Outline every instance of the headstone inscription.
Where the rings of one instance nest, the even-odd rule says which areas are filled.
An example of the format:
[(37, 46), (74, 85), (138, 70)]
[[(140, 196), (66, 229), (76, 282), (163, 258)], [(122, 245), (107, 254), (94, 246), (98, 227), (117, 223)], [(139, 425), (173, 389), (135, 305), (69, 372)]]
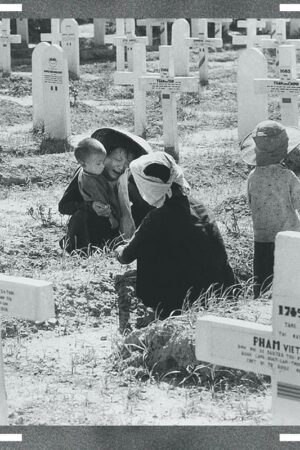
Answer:
[(27, 45), (28, 45), (29, 41), (28, 18), (19, 18), (17, 19), (16, 20), (16, 30), (17, 34), (21, 35), (21, 42)]
[(189, 38), (188, 41), (192, 49), (197, 49), (199, 53), (199, 77), (201, 85), (208, 85), (208, 47), (215, 48), (220, 48), (224, 45), (222, 39), (218, 38), (208, 38), (207, 29), (207, 19), (198, 19), (198, 25), (199, 33), (197, 38)]
[(146, 74), (146, 48), (144, 44), (140, 43), (135, 43), (133, 46), (133, 71), (116, 71), (114, 74), (114, 83), (122, 85), (132, 85), (134, 94), (134, 123), (135, 133), (140, 136), (144, 138), (146, 137), (146, 92), (140, 89), (139, 84), (139, 77)]
[(139, 87), (146, 91), (152, 91), (159, 92), (161, 95), (163, 122), (163, 138), (165, 151), (169, 153), (178, 161), (179, 157), (177, 126), (176, 93), (185, 92), (199, 92), (199, 80), (195, 77), (174, 77), (174, 61), (173, 48), (170, 46), (160, 46), (159, 49), (160, 71), (160, 76), (155, 75), (149, 75), (141, 76)]
[[(20, 277), (12, 277), (0, 274), (0, 315), (11, 317), (15, 317), (35, 321), (44, 321), (55, 316), (54, 304), (52, 288), (52, 284), (44, 281)], [(1, 329), (0, 332), (0, 426), (8, 425), (8, 412), (4, 378), (4, 367), (2, 347), (1, 336)]]
[(267, 78), (267, 60), (260, 49), (256, 48), (250, 48), (241, 53), (238, 61), (237, 76), (237, 91), (238, 113), (238, 138), (241, 140), (252, 131), (257, 124), (258, 123), (268, 118), (268, 103), (267, 94), (256, 94), (253, 81), (256, 78)]
[(10, 35), (10, 19), (5, 19), (3, 18), (1, 22), (0, 33), (0, 72), (2, 72), (2, 76), (9, 76), (11, 73), (11, 44), (16, 43), (21, 44), (21, 35)]
[(278, 96), (280, 100), (281, 120), (284, 125), (294, 126), (298, 126), (298, 107), (297, 100), (300, 93), (300, 79), (297, 78), (296, 65), (296, 51), (294, 46), (290, 45), (279, 46), (279, 79), (273, 78), (275, 79), (264, 78), (254, 79), (254, 87), (255, 93), (265, 95), (266, 93), (270, 95)]
[(61, 45), (63, 49), (66, 53), (68, 61), (68, 67), (69, 73), (72, 78), (79, 79), (80, 77), (80, 68), (79, 45), (79, 27), (77, 21), (74, 19), (64, 19), (61, 24)]
[(35, 48), (32, 53), (32, 93), (33, 115), (33, 130), (42, 129), (44, 126), (44, 118), (45, 110), (44, 112), (43, 89), (43, 76), (42, 55), (46, 48), (50, 46), (50, 44), (46, 42), (40, 42)]
[(272, 407), (273, 425), (300, 425), (300, 281), (299, 277), (300, 255), (300, 233), (285, 231), (277, 234), (275, 246), (275, 257), (273, 291), (272, 299), (273, 303), (272, 326), (264, 325), (241, 320), (209, 316), (199, 318), (196, 325), (196, 359), (219, 365), (272, 376)]
[(172, 44), (174, 55), (174, 66), (175, 76), (189, 76), (189, 60), (190, 54), (189, 41), (187, 40), (190, 36), (190, 25), (186, 19), (177, 19), (172, 25)]
[(44, 50), (42, 57), (43, 83), (43, 97), (44, 105), (47, 105), (47, 114), (44, 115), (44, 131), (46, 136), (52, 139), (63, 140), (68, 138), (71, 134), (70, 115), (69, 86), (69, 81), (67, 63), (67, 58), (62, 48), (56, 45), (51, 45)]
[(96, 46), (101, 46), (105, 44), (106, 21), (106, 19), (102, 18), (95, 18), (93, 19), (94, 27), (94, 42)]

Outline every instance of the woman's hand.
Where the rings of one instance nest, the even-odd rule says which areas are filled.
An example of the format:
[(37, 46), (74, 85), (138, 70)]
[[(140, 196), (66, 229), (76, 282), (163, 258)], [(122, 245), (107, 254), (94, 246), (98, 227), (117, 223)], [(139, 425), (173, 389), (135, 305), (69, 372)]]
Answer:
[(125, 247), (125, 245), (122, 245), (118, 246), (115, 250), (115, 256), (118, 261), (122, 264), (123, 264), (122, 257), (123, 250)]
[(109, 205), (101, 203), (101, 202), (94, 201), (93, 203), (92, 201), (92, 208), (96, 213), (98, 216), (105, 217), (110, 217), (111, 213), (111, 209)]

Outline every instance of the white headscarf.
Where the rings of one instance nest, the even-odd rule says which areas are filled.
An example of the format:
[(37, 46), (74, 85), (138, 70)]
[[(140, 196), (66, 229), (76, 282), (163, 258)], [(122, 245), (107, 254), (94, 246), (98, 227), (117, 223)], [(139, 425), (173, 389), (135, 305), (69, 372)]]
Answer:
[[(152, 206), (160, 207), (164, 204), (166, 197), (170, 198), (173, 194), (171, 189), (172, 183), (177, 183), (182, 189), (185, 194), (190, 194), (190, 187), (184, 177), (182, 169), (179, 165), (177, 165), (173, 157), (165, 152), (158, 151), (147, 155), (144, 155), (134, 160), (130, 164), (130, 169), (138, 189), (143, 199)], [(144, 172), (147, 166), (152, 164), (160, 164), (169, 168), (170, 170), (170, 179), (165, 183), (161, 179), (147, 175)]]

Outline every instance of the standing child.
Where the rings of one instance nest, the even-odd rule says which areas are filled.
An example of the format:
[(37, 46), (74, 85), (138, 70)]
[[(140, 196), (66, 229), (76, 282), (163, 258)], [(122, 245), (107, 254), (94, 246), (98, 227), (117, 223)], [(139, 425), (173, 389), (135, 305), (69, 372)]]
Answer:
[(263, 291), (269, 286), (273, 278), (273, 274), (275, 238), (278, 232), (287, 230), (294, 231), (300, 231), (300, 220), (298, 212), (300, 208), (300, 182), (296, 175), (282, 164), (287, 155), (300, 144), (300, 129), (293, 127), (286, 127), (275, 121), (267, 120), (258, 124), (253, 131), (242, 141), (241, 146), (243, 153), (243, 159), (248, 165), (256, 166), (249, 175), (247, 187), (249, 204), (252, 216), (254, 236), (254, 260), (253, 265), (254, 287), (254, 298), (258, 298)]

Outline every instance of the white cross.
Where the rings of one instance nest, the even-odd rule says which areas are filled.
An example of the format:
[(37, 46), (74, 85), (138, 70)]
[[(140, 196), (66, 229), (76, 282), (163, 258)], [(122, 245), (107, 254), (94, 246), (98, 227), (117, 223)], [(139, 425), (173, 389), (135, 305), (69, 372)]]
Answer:
[[(54, 303), (51, 283), (43, 281), (20, 277), (12, 277), (4, 275), (0, 275), (0, 315), (11, 317), (15, 317), (35, 321), (44, 321), (55, 316)], [(1, 329), (0, 332), (0, 425), (8, 425), (8, 412), (6, 395), (4, 377), (4, 367), (1, 337)]]
[(9, 76), (11, 72), (11, 43), (21, 43), (21, 35), (10, 35), (10, 19), (2, 19), (0, 27), (0, 70), (3, 76)]
[(148, 45), (148, 38), (144, 36), (138, 38), (135, 34), (134, 27), (134, 22), (130, 28), (125, 31), (124, 24), (123, 27), (123, 34), (122, 31), (122, 22), (119, 22), (120, 26), (120, 34), (113, 35), (109, 35), (105, 36), (105, 43), (109, 43), (115, 45), (117, 49), (117, 71), (123, 71), (125, 68), (124, 50), (127, 49), (127, 56), (128, 70), (131, 71), (133, 70), (133, 60), (132, 55), (133, 49), (133, 45), (137, 43), (141, 43), (145, 46)]
[(134, 97), (134, 119), (135, 133), (140, 136), (146, 138), (146, 92), (139, 88), (139, 77), (146, 73), (146, 49), (144, 43), (135, 43), (133, 46), (133, 71), (116, 71), (114, 74), (114, 83), (122, 85), (133, 85)]
[(254, 84), (255, 94), (265, 94), (266, 92), (271, 95), (275, 95), (280, 97), (281, 120), (284, 125), (294, 126), (298, 126), (298, 110), (297, 99), (300, 94), (300, 79), (297, 79), (296, 68), (296, 51), (294, 46), (288, 45), (279, 46), (279, 79), (255, 79)]
[(160, 44), (163, 45), (167, 45), (168, 43), (167, 26), (169, 22), (173, 22), (176, 20), (174, 19), (170, 19), (152, 18), (150, 19), (141, 19), (137, 20), (137, 25), (140, 26), (146, 26), (146, 34), (148, 38), (149, 46), (153, 46), (153, 27), (159, 27), (160, 29)]
[(54, 31), (50, 33), (41, 33), (40, 36), (41, 42), (46, 42), (44, 41), (51, 42), (52, 45), (53, 44), (60, 45), (60, 43), (62, 39), (62, 33), (61, 33), (57, 31)]
[(188, 41), (190, 43), (190, 47), (199, 49), (199, 77), (201, 85), (208, 85), (208, 47), (215, 48), (220, 48), (224, 45), (222, 39), (218, 38), (208, 38), (207, 29), (207, 19), (199, 19), (199, 33), (198, 38), (189, 38)]
[(199, 92), (199, 83), (197, 77), (174, 77), (174, 61), (173, 48), (170, 46), (160, 46), (159, 49), (160, 71), (160, 75), (156, 74), (143, 76), (140, 77), (140, 89), (147, 91), (155, 91), (160, 93), (161, 95), (163, 118), (163, 135), (165, 151), (171, 154), (177, 161), (179, 158), (177, 128), (176, 93), (185, 92)]
[(266, 24), (256, 19), (248, 19), (245, 21), (239, 21), (238, 24), (239, 27), (243, 27), (247, 29), (247, 35), (232, 35), (232, 45), (247, 45), (247, 48), (252, 47), (258, 45), (261, 39), (269, 39), (271, 35), (257, 35), (256, 31), (259, 26), (263, 26)]
[(274, 276), (272, 301), (273, 305), (272, 326), (259, 324), (248, 321), (210, 316), (199, 318), (196, 325), (196, 356), (198, 360), (251, 372), (261, 373), (272, 377), (272, 407), (273, 423), (277, 425), (300, 425), (300, 285), (299, 281), (300, 253), (300, 232), (279, 232), (276, 238)]

